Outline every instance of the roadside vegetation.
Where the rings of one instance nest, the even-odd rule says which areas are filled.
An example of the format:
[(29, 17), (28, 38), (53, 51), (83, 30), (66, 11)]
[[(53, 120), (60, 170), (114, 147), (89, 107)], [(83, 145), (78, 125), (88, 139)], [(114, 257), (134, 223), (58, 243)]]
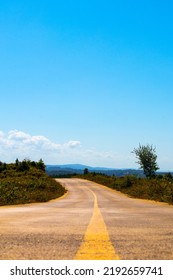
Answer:
[(145, 175), (147, 178), (151, 178), (155, 176), (156, 172), (159, 168), (157, 163), (157, 159), (156, 150), (152, 145), (143, 145), (139, 144), (139, 148), (133, 148), (135, 149), (131, 152), (135, 154), (138, 161), (137, 162), (140, 166), (141, 170), (142, 168)]
[(21, 204), (39, 202), (45, 202), (59, 197), (63, 195), (66, 191), (62, 186), (53, 179), (46, 175), (44, 162), (40, 159), (38, 162), (32, 161), (26, 159), (20, 162), (17, 158), (15, 163), (8, 164), (0, 162), (0, 206), (7, 205)]
[(136, 176), (131, 175), (122, 177), (108, 176), (103, 174), (95, 173), (89, 173), (89, 171), (86, 175), (86, 173), (82, 175), (77, 175), (77, 178), (78, 177), (93, 181), (111, 188), (126, 194), (130, 196), (131, 197), (145, 199), (152, 200), (169, 203), (169, 204), (173, 204), (173, 176), (169, 173), (168, 173), (164, 175), (154, 175), (156, 176), (149, 179), (147, 178), (140, 178)]
[(134, 149), (132, 152), (136, 155), (137, 161), (145, 176), (144, 178), (139, 177), (135, 175), (131, 175), (120, 177), (112, 176), (108, 176), (104, 174), (94, 173), (96, 172), (90, 173), (87, 168), (84, 170), (83, 175), (76, 175), (79, 177), (93, 181), (111, 188), (126, 194), (132, 197), (137, 198), (152, 200), (173, 204), (173, 177), (171, 173), (166, 173), (163, 175), (157, 175), (156, 172), (159, 168), (157, 164), (157, 157), (155, 148), (151, 145), (140, 145), (139, 143), (139, 147)]
[(157, 162), (157, 157), (155, 149), (152, 145), (140, 145), (132, 151), (136, 156), (137, 162), (143, 170), (144, 178), (136, 175), (129, 175), (120, 177), (116, 176), (111, 176), (95, 172), (91, 172), (86, 168), (84, 169), (83, 174), (77, 174), (75, 173), (54, 175), (48, 176), (45, 172), (46, 167), (41, 158), (38, 162), (25, 159), (20, 162), (17, 158), (15, 163), (8, 164), (0, 162), (0, 206), (5, 205), (20, 204), (38, 202), (45, 202), (62, 196), (66, 191), (63, 187), (52, 178), (52, 176), (60, 178), (68, 178), (75, 177), (87, 179), (124, 193), (132, 197), (158, 201), (173, 204), (173, 177), (171, 173), (166, 173), (162, 175), (155, 172), (159, 169)]

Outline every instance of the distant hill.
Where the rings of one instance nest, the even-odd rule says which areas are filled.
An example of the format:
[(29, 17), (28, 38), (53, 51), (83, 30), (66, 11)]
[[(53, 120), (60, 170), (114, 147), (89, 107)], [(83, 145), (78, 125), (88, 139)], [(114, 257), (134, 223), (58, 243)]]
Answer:
[(83, 174), (84, 169), (86, 168), (90, 171), (88, 172), (93, 172), (100, 173), (111, 176), (114, 175), (118, 177), (120, 177), (128, 175), (136, 175), (142, 177), (144, 176), (142, 170), (130, 169), (117, 169), (101, 167), (93, 167), (85, 165), (79, 164), (66, 164), (64, 165), (47, 165), (46, 168), (46, 173), (51, 176), (60, 176), (74, 174)]
[(88, 168), (88, 170), (113, 170), (113, 168), (97, 167), (93, 167), (85, 165), (79, 164), (67, 164), (63, 165), (47, 165), (47, 167), (48, 169), (53, 168), (69, 169), (70, 167), (70, 169), (83, 170), (86, 168)]

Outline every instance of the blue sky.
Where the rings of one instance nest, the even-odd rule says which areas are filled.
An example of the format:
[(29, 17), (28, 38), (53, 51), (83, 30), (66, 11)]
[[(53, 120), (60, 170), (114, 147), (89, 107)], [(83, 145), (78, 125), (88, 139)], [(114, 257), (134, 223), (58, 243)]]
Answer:
[(101, 1), (93, 0), (41, 1), (1, 0), (0, 5), (0, 90), (1, 97), (0, 106), (1, 119), (0, 124), (0, 160), (8, 162), (14, 161), (16, 157), (22, 159), (27, 157), (36, 160), (42, 157), (47, 164), (81, 163), (96, 166), (103, 166), (119, 168), (138, 168), (135, 156), (130, 152), (140, 144), (150, 144), (156, 147), (157, 160), (161, 170), (173, 170), (173, 134), (172, 130), (173, 110), (173, 22), (172, 15), (173, 5), (172, 1), (141, 1), (113, 0)]

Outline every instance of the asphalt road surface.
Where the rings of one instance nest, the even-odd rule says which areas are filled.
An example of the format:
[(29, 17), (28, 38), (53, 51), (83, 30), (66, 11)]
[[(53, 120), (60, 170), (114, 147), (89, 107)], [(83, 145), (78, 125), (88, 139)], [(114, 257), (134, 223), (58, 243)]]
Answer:
[(29, 259), (51, 260), (54, 259), (60, 260), (87, 259), (103, 259), (141, 260), (145, 259), (158, 260), (173, 260), (173, 206), (166, 204), (130, 198), (118, 192), (92, 182), (80, 179), (58, 179), (68, 190), (67, 194), (60, 199), (53, 200), (46, 203), (40, 203), (15, 206), (6, 206), (0, 207), (0, 260), (10, 259), (14, 260)]

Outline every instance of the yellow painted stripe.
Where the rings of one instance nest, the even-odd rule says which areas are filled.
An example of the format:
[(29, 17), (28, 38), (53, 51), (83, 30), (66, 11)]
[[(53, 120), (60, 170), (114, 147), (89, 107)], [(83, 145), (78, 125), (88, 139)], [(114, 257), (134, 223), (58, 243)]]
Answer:
[(98, 206), (97, 198), (94, 192), (90, 190), (92, 193), (94, 197), (94, 205), (93, 214), (88, 226), (85, 234), (84, 239), (75, 257), (76, 260), (117, 260), (120, 258), (119, 257), (116, 253), (114, 248), (110, 240), (108, 232), (104, 221), (101, 213)]

